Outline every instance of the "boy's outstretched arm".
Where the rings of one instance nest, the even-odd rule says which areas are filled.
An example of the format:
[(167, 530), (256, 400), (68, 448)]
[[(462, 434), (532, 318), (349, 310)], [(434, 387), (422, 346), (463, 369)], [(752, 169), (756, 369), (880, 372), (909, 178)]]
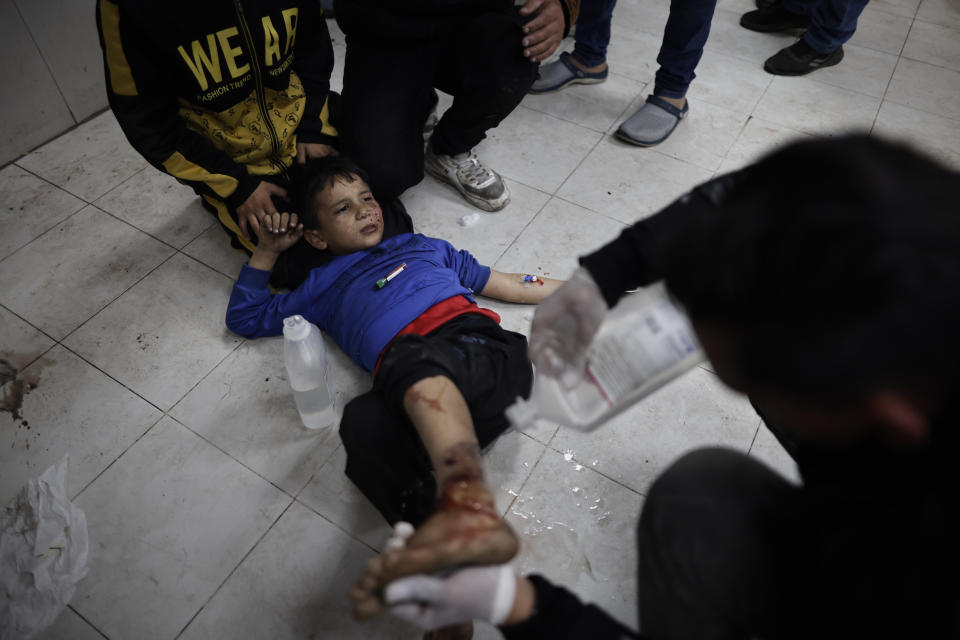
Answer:
[(542, 301), (560, 287), (564, 281), (528, 274), (506, 273), (491, 269), (490, 276), (486, 285), (479, 293), (484, 296), (515, 303), (536, 304)]

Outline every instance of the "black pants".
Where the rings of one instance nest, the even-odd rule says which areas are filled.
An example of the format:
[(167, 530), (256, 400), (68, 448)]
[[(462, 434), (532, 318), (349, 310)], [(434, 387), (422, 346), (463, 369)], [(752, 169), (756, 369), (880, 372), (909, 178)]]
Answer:
[(403, 409), (403, 393), (419, 380), (440, 375), (449, 377), (464, 396), (472, 417), (475, 431), (481, 447), (489, 445), (509, 426), (503, 410), (519, 396), (528, 397), (532, 382), (532, 368), (527, 357), (527, 344), (524, 336), (505, 330), (489, 318), (474, 313), (457, 317), (425, 336), (407, 335), (396, 338), (384, 354), (372, 390), (355, 398), (346, 405), (339, 430), (347, 453), (346, 473), (390, 523), (405, 520), (417, 525), (434, 511), (437, 489), (429, 457), (414, 427)]
[(960, 616), (955, 575), (959, 565), (955, 529), (944, 525), (944, 514), (956, 513), (953, 499), (942, 497), (946, 487), (910, 486), (910, 478), (922, 478), (922, 470), (912, 469), (897, 477), (908, 459), (881, 461), (875, 466), (847, 455), (812, 485), (795, 486), (751, 457), (731, 450), (703, 449), (684, 456), (657, 479), (646, 499), (638, 528), (638, 604), (642, 634), (656, 640), (684, 639), (715, 640), (842, 638), (956, 638)]
[(338, 125), (345, 152), (369, 173), (375, 194), (382, 200), (392, 199), (423, 179), (424, 123), (436, 100), (435, 87), (454, 96), (453, 105), (442, 116), (430, 140), (435, 152), (450, 155), (466, 152), (473, 148), (519, 104), (536, 77), (538, 67), (522, 55), (522, 20), (517, 13), (482, 13), (445, 26), (436, 37), (413, 42), (383, 41), (362, 38), (362, 34), (348, 34), (342, 101), (342, 120)]

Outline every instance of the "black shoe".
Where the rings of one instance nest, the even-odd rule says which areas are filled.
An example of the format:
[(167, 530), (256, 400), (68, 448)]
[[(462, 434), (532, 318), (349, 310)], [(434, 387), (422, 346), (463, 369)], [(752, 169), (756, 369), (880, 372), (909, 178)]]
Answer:
[(812, 49), (802, 38), (796, 43), (783, 49), (765, 61), (764, 68), (770, 74), (788, 76), (801, 76), (821, 68), (836, 65), (844, 58), (842, 45), (832, 52), (827, 54), (820, 53)]
[(777, 3), (777, 0), (755, 0), (756, 7), (759, 9), (765, 9), (769, 8), (773, 6)]
[(798, 14), (785, 10), (778, 4), (774, 4), (769, 7), (748, 12), (741, 17), (740, 25), (750, 30), (767, 33), (785, 31), (793, 29), (806, 29), (810, 23), (810, 17)]

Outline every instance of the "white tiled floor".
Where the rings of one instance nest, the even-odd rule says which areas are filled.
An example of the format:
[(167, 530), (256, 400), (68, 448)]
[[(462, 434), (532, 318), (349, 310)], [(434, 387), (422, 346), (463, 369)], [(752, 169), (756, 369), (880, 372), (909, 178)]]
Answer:
[[(22, 420), (0, 413), (0, 502), (6, 503), (24, 482), (66, 453), (70, 454), (69, 493), (86, 512), (90, 536), (90, 571), (67, 609), (42, 638), (415, 638), (415, 630), (388, 620), (361, 627), (347, 613), (345, 590), (383, 540), (387, 528), (343, 473), (345, 455), (335, 430), (311, 432), (299, 427), (283, 373), (279, 339), (243, 341), (225, 331), (223, 315), (232, 280), (244, 258), (230, 250), (224, 235), (189, 190), (149, 167), (127, 144), (112, 115), (106, 112), (0, 171), (0, 354), (37, 385), (24, 400)], [(690, 115), (666, 144), (647, 150), (614, 141), (609, 133), (641, 103), (652, 82), (665, 8), (647, 0), (621, 3), (616, 12), (608, 83), (529, 98), (480, 146), (479, 154), (508, 178), (514, 202), (471, 228), (456, 224), (470, 210), (452, 190), (428, 178), (403, 197), (420, 231), (449, 239), (495, 267), (567, 277), (577, 258), (716, 172), (734, 169), (794, 137), (856, 129), (900, 137), (960, 168), (960, 11), (953, 0), (874, 0), (866, 10), (842, 65), (797, 80), (764, 74), (760, 63), (791, 39), (743, 31), (736, 22), (750, 0), (722, 0), (690, 97)], [(545, 572), (634, 625), (633, 525), (649, 483), (678, 455), (700, 444), (719, 444), (750, 452), (793, 477), (792, 464), (744, 399), (726, 390), (704, 365), (588, 437), (542, 422), (533, 432), (506, 434), (486, 455), (499, 506), (524, 539), (517, 567)], [(369, 387), (370, 378), (336, 349), (332, 350), (340, 403)], [(491, 302), (508, 328), (526, 331), (533, 311), (528, 307)], [(332, 28), (338, 58), (333, 85), (340, 85), (344, 37)], [(492, 627), (480, 626), (477, 637), (498, 638)]]

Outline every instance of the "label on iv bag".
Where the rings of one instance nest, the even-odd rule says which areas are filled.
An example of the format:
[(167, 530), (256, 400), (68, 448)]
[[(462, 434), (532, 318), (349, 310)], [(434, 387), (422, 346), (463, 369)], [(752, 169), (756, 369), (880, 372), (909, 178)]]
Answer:
[(666, 298), (661, 298), (652, 304), (619, 318), (616, 326), (606, 335), (598, 335), (589, 351), (586, 372), (608, 404), (613, 406), (653, 380), (679, 364), (699, 349), (693, 329), (686, 317)]

